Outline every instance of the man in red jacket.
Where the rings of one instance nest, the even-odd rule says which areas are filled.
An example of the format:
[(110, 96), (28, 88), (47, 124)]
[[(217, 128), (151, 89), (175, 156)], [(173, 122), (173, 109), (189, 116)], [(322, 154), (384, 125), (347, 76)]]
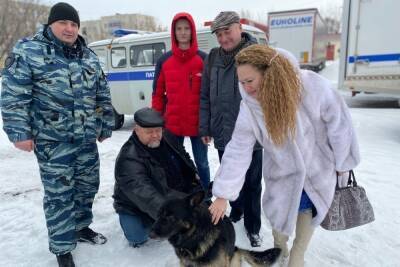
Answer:
[(155, 77), (153, 83), (153, 88), (152, 107), (163, 115), (166, 129), (178, 137), (179, 141), (183, 144), (184, 136), (190, 136), (194, 158), (199, 174), (202, 185), (206, 190), (210, 180), (210, 174), (207, 155), (208, 147), (203, 143), (198, 135), (199, 121), (199, 108), (201, 79), (203, 64), (206, 54), (198, 49), (195, 25), (193, 19), (189, 13), (179, 13), (174, 16), (171, 27), (171, 38), (172, 50), (167, 52), (158, 60), (155, 71)]

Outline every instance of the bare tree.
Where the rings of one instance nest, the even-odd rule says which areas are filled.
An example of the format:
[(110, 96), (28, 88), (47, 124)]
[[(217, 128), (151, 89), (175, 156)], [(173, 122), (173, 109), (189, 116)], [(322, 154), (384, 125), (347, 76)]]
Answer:
[(323, 17), (331, 18), (337, 21), (339, 21), (341, 20), (342, 12), (342, 8), (341, 4), (335, 2), (331, 2), (333, 3), (330, 3), (326, 6), (320, 9), (320, 12)]
[(168, 29), (168, 27), (166, 26), (161, 25), (163, 24), (158, 24), (157, 29), (156, 27), (156, 32), (161, 32), (169, 30)]
[(268, 23), (268, 15), (267, 17), (268, 12), (267, 11), (257, 12), (255, 15), (252, 11), (248, 10), (241, 9), (240, 13), (240, 17), (256, 21), (263, 24), (267, 25)]
[(7, 55), (18, 40), (18, 39), (32, 35), (36, 31), (40, 24), (45, 22), (49, 11), (49, 7), (40, 4), (40, 0), (26, 0), (22, 1), (10, 0), (0, 0), (0, 27), (1, 31), (0, 36), (0, 59), (3, 64), (3, 60)]
[(328, 27), (329, 34), (330, 33), (336, 33), (340, 32), (341, 24), (342, 11), (342, 7), (340, 4), (336, 3), (330, 3), (325, 7), (320, 10), (321, 15), (324, 19)]
[(255, 18), (250, 10), (241, 9), (240, 14), (239, 14), (241, 18), (253, 19)]

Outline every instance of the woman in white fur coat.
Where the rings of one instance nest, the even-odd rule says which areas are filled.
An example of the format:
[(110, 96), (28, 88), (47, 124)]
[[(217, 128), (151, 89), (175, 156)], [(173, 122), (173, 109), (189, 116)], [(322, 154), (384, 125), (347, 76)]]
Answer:
[[(324, 219), (332, 202), (338, 173), (343, 174), (356, 167), (360, 160), (358, 145), (348, 108), (339, 93), (332, 89), (329, 81), (314, 72), (299, 69), (298, 63), (292, 54), (282, 49), (273, 49), (264, 45), (253, 45), (242, 50), (236, 57), (236, 61), (242, 99), (239, 113), (231, 141), (227, 145), (221, 164), (214, 179), (213, 195), (217, 198), (209, 208), (215, 225), (224, 216), (228, 200), (232, 201), (236, 199), (244, 182), (246, 171), (250, 164), (254, 145), (257, 140), (264, 147), (263, 170), (265, 189), (262, 201), (263, 210), (273, 229), (274, 245), (281, 248), (284, 257), (290, 266), (304, 266), (304, 255), (314, 230)], [(286, 242), (296, 227), (296, 236), (289, 254)]]

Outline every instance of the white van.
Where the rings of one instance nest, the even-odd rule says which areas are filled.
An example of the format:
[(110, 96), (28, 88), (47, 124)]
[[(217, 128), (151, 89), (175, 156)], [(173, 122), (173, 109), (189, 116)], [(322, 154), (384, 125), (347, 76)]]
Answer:
[[(124, 120), (124, 114), (134, 114), (135, 111), (143, 107), (147, 107), (151, 105), (152, 91), (152, 86), (156, 63), (160, 56), (171, 49), (170, 32), (159, 32), (161, 33), (139, 34), (131, 34), (118, 38), (99, 41), (89, 44), (89, 47), (98, 55), (100, 62), (107, 77), (111, 90), (112, 103), (115, 113), (115, 129), (122, 127)], [(207, 53), (214, 47), (219, 46), (215, 36), (208, 26), (207, 28), (201, 28), (197, 30), (197, 39), (199, 49)], [(254, 27), (246, 25), (242, 25), (244, 31), (249, 33), (256, 38), (259, 43), (266, 44), (267, 40), (266, 36), (264, 32)]]
[(354, 96), (357, 92), (384, 93), (398, 96), (400, 93), (400, 39), (399, 20), (400, 1), (390, 0), (371, 0), (367, 1), (345, 0), (343, 4), (343, 9), (341, 49), (341, 54), (339, 72), (339, 88), (343, 88), (351, 91)]

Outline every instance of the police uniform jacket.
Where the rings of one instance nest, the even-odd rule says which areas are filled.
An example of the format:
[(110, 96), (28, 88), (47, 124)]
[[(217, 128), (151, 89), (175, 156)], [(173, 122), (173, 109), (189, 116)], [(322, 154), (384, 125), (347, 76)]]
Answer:
[(18, 42), (7, 60), (3, 73), (2, 88), (2, 111), (3, 127), (11, 142), (23, 141), (28, 139), (65, 142), (84, 141), (88, 142), (95, 141), (98, 137), (105, 138), (110, 137), (113, 125), (113, 116), (109, 88), (97, 57), (86, 45), (83, 38), (79, 36), (75, 47), (68, 47), (56, 38), (49, 27), (45, 26), (30, 39), (25, 39)]

